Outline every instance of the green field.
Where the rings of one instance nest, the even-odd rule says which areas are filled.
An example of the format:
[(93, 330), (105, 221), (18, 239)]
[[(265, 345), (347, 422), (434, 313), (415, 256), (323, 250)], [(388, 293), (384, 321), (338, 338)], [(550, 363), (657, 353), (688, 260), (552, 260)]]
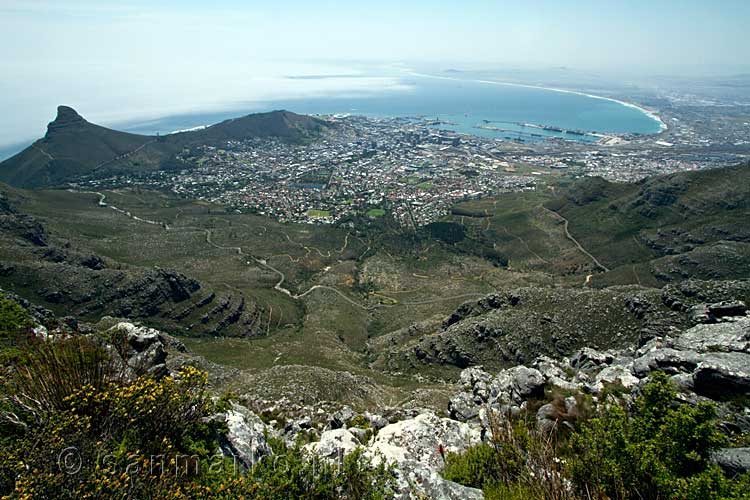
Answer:
[(309, 209), (306, 213), (308, 217), (319, 218), (331, 217), (329, 216), (331, 215), (330, 211), (314, 209)]

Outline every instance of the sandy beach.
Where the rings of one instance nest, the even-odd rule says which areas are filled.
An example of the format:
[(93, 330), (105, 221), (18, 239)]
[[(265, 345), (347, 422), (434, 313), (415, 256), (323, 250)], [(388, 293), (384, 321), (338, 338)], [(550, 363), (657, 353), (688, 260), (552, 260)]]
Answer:
[(506, 86), (552, 91), (556, 92), (576, 95), (613, 102), (639, 111), (659, 124), (660, 132), (666, 131), (668, 127), (664, 121), (660, 118), (656, 112), (635, 104), (617, 99), (583, 92), (574, 90), (564, 89), (534, 85), (490, 80), (472, 80), (450, 77), (410, 72), (410, 75), (419, 77), (439, 79), (455, 81), (465, 81), (477, 83)]

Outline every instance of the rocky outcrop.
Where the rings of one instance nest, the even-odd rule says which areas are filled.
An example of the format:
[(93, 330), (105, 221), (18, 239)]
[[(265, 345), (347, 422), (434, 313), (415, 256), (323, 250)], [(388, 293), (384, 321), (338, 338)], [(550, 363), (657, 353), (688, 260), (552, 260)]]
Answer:
[(412, 419), (404, 420), (384, 427), (377, 435), (373, 443), (366, 448), (366, 453), (376, 461), (381, 460), (396, 464), (399, 486), (399, 498), (406, 499), (427, 498), (439, 500), (480, 499), (484, 497), (481, 491), (456, 484), (442, 478), (440, 472), (444, 466), (444, 454), (462, 452), (470, 446), (480, 442), (480, 431), (477, 427), (444, 418), (440, 418), (431, 413), (423, 413)]
[(265, 457), (272, 455), (272, 451), (265, 437), (273, 431), (267, 427), (258, 416), (243, 406), (233, 403), (231, 409), (222, 414), (214, 415), (211, 419), (217, 419), (226, 424), (227, 430), (219, 436), (220, 447), (223, 455), (232, 460), (246, 470), (250, 469)]
[[(541, 354), (557, 359), (579, 354), (572, 368), (586, 370), (611, 361), (612, 351), (619, 352), (637, 343), (643, 345), (655, 338), (668, 338), (697, 324), (710, 324), (730, 322), (746, 313), (750, 294), (750, 280), (705, 281), (685, 280), (659, 290), (634, 286), (613, 286), (601, 289), (581, 290), (566, 288), (520, 288), (505, 292), (495, 292), (480, 299), (462, 304), (440, 324), (424, 322), (370, 342), (370, 350), (377, 358), (373, 366), (392, 372), (420, 371), (423, 367), (439, 365), (445, 368), (446, 377), (458, 374), (461, 369), (480, 365), (494, 371), (520, 364), (529, 366)], [(591, 358), (592, 350), (601, 353), (603, 359)]]
[(468, 424), (445, 418), (441, 418), (432, 413), (423, 413), (412, 419), (404, 420), (387, 426), (379, 432), (372, 446), (368, 448), (371, 452), (381, 453), (384, 457), (396, 460), (413, 460), (431, 467), (441, 468), (443, 464), (443, 458), (439, 450), (440, 446), (446, 452), (459, 452), (480, 441), (480, 434), (479, 429)]
[(30, 244), (39, 247), (45, 247), (48, 243), (48, 236), (44, 227), (40, 222), (33, 217), (12, 212), (8, 212), (4, 214), (0, 214), (0, 233), (4, 233), (4, 237), (14, 238), (26, 245)]
[[(418, 371), (423, 365), (437, 365), (461, 369), (479, 365), (496, 370), (520, 364), (529, 365), (539, 354), (556, 358), (572, 355), (586, 347), (601, 351), (626, 348), (639, 340), (666, 336), (674, 328), (683, 329), (692, 325), (688, 308), (676, 308), (664, 302), (661, 291), (632, 286), (590, 290), (539, 288), (521, 288), (506, 292), (491, 294), (479, 300), (462, 304), (440, 325), (423, 334), (415, 341), (387, 345), (382, 342), (372, 342), (373, 346), (379, 348), (377, 366), (393, 371)], [(586, 359), (585, 352), (580, 363), (604, 361)], [(400, 340), (409, 340), (403, 334)]]
[(112, 340), (113, 345), (123, 360), (127, 368), (134, 375), (149, 375), (159, 377), (167, 375), (169, 371), (166, 365), (167, 354), (162, 340), (167, 338), (161, 331), (150, 328), (135, 325), (128, 322), (119, 322), (105, 333)]
[(750, 448), (724, 448), (712, 453), (711, 460), (721, 468), (728, 477), (737, 477), (750, 472)]
[(351, 431), (341, 428), (329, 430), (322, 433), (319, 441), (305, 445), (304, 450), (310, 453), (313, 453), (323, 458), (343, 463), (343, 458), (353, 451), (362, 446), (360, 442)]
[[(583, 348), (569, 357), (556, 360), (545, 356), (539, 357), (527, 367), (522, 365), (501, 371), (493, 376), (479, 367), (472, 367), (462, 371), (460, 379), (463, 390), (451, 398), (448, 407), (451, 417), (460, 421), (477, 420), (487, 427), (488, 410), (502, 414), (516, 414), (526, 407), (528, 401), (541, 399), (545, 388), (564, 394), (590, 394), (595, 398), (611, 387), (625, 399), (632, 399), (655, 370), (668, 373), (681, 394), (681, 399), (689, 402), (708, 398), (720, 403), (750, 395), (750, 319), (743, 308), (733, 306), (723, 309), (742, 316), (722, 316), (721, 321), (697, 325), (671, 337), (653, 338), (638, 349), (613, 350), (604, 352), (589, 348)], [(537, 411), (537, 426), (547, 432), (562, 419), (577, 412), (575, 398), (569, 397), (556, 404), (545, 404)], [(727, 422), (727, 428), (737, 428), (744, 423), (744, 415), (738, 415), (735, 423)], [(733, 414), (728, 406), (719, 413), (724, 415)]]
[(354, 434), (357, 428), (344, 428), (344, 421), (353, 419), (354, 415), (350, 409), (331, 417), (339, 427), (322, 432), (319, 442), (310, 443), (303, 448), (306, 452), (337, 463), (342, 463), (345, 456), (359, 448), (363, 449), (365, 456), (375, 464), (385, 463), (394, 466), (397, 478), (397, 492), (394, 498), (404, 500), (427, 498), (438, 500), (459, 500), (484, 498), (481, 491), (456, 484), (442, 478), (440, 472), (445, 464), (445, 454), (461, 452), (480, 442), (480, 431), (478, 427), (445, 418), (441, 418), (432, 413), (428, 412), (384, 426), (368, 444)]
[(48, 124), (48, 128), (47, 135), (53, 134), (61, 130), (68, 129), (87, 123), (84, 118), (79, 115), (74, 109), (68, 106), (60, 105), (57, 109), (57, 114), (55, 120), (54, 120)]
[(451, 417), (461, 421), (466, 421), (479, 416), (481, 409), (489, 407), (504, 412), (516, 412), (526, 400), (542, 397), (545, 385), (548, 380), (538, 369), (520, 365), (515, 367), (500, 371), (496, 376), (492, 376), (480, 367), (473, 367), (463, 371), (460, 377), (464, 390), (451, 398), (448, 408)]
[(695, 392), (700, 395), (718, 400), (730, 399), (736, 396), (742, 396), (750, 394), (750, 354), (744, 353), (732, 352), (728, 353), (714, 353), (705, 357), (692, 374), (692, 384)]
[[(5, 257), (0, 266), (0, 274), (6, 287), (23, 291), (27, 298), (38, 303), (66, 309), (68, 314), (85, 319), (98, 318), (106, 315), (141, 320), (151, 320), (162, 329), (195, 335), (230, 336), (252, 336), (261, 330), (266, 332), (258, 318), (265, 315), (255, 302), (241, 294), (217, 293), (196, 280), (177, 271), (155, 267), (144, 268), (122, 264), (110, 258), (101, 256), (62, 238), (53, 231), (48, 231), (41, 219), (25, 214), (11, 202), (21, 198), (19, 194), (10, 195), (0, 190), (0, 248)], [(72, 111), (62, 111), (63, 123), (78, 116)], [(223, 308), (217, 310), (215, 304), (223, 304)]]

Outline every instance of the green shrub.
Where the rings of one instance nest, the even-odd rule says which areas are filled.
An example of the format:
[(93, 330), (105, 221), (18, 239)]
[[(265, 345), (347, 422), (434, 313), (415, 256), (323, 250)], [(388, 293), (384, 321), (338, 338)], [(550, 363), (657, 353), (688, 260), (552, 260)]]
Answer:
[(82, 337), (52, 341), (40, 341), (29, 345), (25, 364), (16, 368), (16, 374), (11, 381), (7, 391), (28, 416), (33, 417), (36, 422), (43, 421), (51, 413), (64, 410), (68, 405), (65, 399), (86, 385), (100, 391), (113, 376), (115, 368), (109, 361), (110, 357), (105, 350)]
[[(385, 500), (393, 497), (394, 472), (384, 464), (373, 464), (358, 450), (337, 464), (306, 456), (299, 447), (288, 448), (278, 441), (270, 440), (276, 454), (263, 460), (243, 475), (235, 463), (216, 454), (219, 433), (225, 430), (222, 420), (209, 418), (219, 409), (207, 394), (207, 374), (188, 366), (173, 376), (156, 379), (144, 376), (134, 380), (119, 378), (105, 351), (84, 338), (74, 338), (69, 340), (39, 343), (29, 355), (32, 362), (4, 387), (4, 393), (14, 396), (0, 401), (0, 416), (4, 422), (0, 436), (0, 496), (4, 499), (153, 499), (287, 500), (292, 498)], [(72, 462), (60, 453), (73, 448)]]
[(634, 416), (628, 416), (620, 406), (612, 405), (571, 438), (571, 458), (570, 475), (578, 490), (590, 492), (596, 496), (618, 499), (665, 498), (722, 498), (731, 491), (731, 486), (718, 468), (710, 465), (709, 456), (712, 451), (727, 443), (726, 439), (717, 429), (715, 420), (716, 410), (712, 404), (701, 403), (693, 407), (686, 405), (674, 406), (675, 392), (668, 377), (660, 373), (655, 373), (637, 401)]
[(27, 311), (16, 303), (6, 298), (4, 294), (0, 293), (0, 339), (4, 340), (8, 339), (12, 340), (29, 330), (34, 325)]
[(443, 474), (444, 478), (466, 486), (482, 489), (487, 500), (525, 498), (561, 500), (570, 498), (569, 491), (565, 488), (561, 469), (563, 464), (555, 455), (556, 443), (554, 433), (548, 434), (537, 431), (531, 422), (524, 419), (501, 419), (493, 418), (490, 423), (492, 432), (490, 444), (484, 443), (469, 448), (464, 454), (448, 454)]
[[(660, 499), (690, 500), (707, 499), (750, 499), (750, 476), (730, 480), (709, 460), (712, 451), (727, 444), (729, 440), (716, 428), (716, 408), (711, 404), (703, 403), (693, 406), (675, 404), (675, 392), (667, 375), (655, 373), (640, 395), (631, 414), (617, 404), (605, 403), (594, 419), (586, 417), (591, 410), (587, 408), (571, 422), (563, 413), (561, 418), (579, 430), (545, 434), (534, 429), (533, 424), (523, 418), (492, 423), (492, 443), (474, 446), (461, 455), (448, 455), (444, 474), (445, 478), (467, 486), (481, 488), (488, 500), (529, 498), (550, 500), (567, 499), (627, 500)], [(562, 395), (550, 394), (554, 404)]]

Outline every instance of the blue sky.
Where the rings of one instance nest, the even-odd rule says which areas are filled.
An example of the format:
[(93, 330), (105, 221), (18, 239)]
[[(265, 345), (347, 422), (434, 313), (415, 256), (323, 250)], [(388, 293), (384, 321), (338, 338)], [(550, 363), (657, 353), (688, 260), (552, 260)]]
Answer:
[(662, 67), (699, 70), (703, 64), (730, 68), (746, 62), (749, 45), (746, 34), (750, 21), (750, 2), (743, 0), (612, 0), (420, 1), (287, 1), (265, 2), (230, 0), (211, 2), (191, 0), (175, 1), (1, 0), (2, 59), (43, 60), (63, 58), (98, 61), (116, 56), (130, 62), (138, 56), (160, 61), (167, 57), (185, 58), (191, 55), (229, 57), (241, 55), (263, 58), (288, 59), (461, 61), (539, 65), (561, 65), (601, 70), (627, 68), (650, 70)]
[[(109, 124), (149, 112), (154, 116), (175, 111), (186, 101), (206, 110), (239, 99), (260, 99), (311, 92), (359, 91), (361, 86), (388, 87), (399, 85), (391, 74), (394, 68), (428, 65), (435, 67), (502, 67), (545, 68), (562, 66), (602, 74), (703, 74), (748, 71), (750, 0), (621, 0), (419, 1), (213, 1), (0, 0), (0, 104), (5, 111), (0, 123), (0, 145), (22, 137), (39, 135), (56, 103), (76, 104), (89, 117)], [(308, 88), (279, 79), (288, 74), (358, 73), (380, 67), (384, 76), (367, 80), (307, 82)]]

